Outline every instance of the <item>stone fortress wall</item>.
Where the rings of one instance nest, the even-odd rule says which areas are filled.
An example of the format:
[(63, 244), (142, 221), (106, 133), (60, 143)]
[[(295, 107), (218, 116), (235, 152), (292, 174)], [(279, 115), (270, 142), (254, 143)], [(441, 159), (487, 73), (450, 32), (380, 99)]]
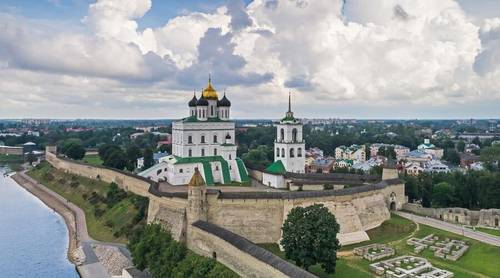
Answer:
[[(208, 187), (201, 203), (205, 207), (206, 217), (197, 225), (190, 221), (189, 208), (191, 200), (188, 192), (163, 192), (158, 190), (159, 184), (132, 174), (99, 166), (94, 166), (74, 161), (57, 156), (55, 147), (47, 147), (46, 160), (56, 168), (71, 173), (108, 182), (115, 182), (123, 189), (149, 198), (148, 223), (159, 222), (171, 231), (174, 238), (180, 241), (185, 241), (190, 249), (202, 255), (213, 256), (243, 277), (255, 277), (255, 273), (264, 271), (273, 277), (286, 277), (300, 269), (282, 260), (259, 247), (254, 243), (278, 243), (281, 237), (281, 227), (288, 213), (293, 207), (310, 205), (319, 203), (324, 204), (336, 217), (341, 229), (338, 239), (343, 245), (369, 240), (366, 230), (379, 226), (390, 217), (390, 209), (401, 209), (406, 201), (403, 182), (390, 173), (385, 173), (381, 182), (337, 190), (318, 191), (246, 192), (223, 192)], [(230, 258), (243, 258), (236, 261)]]
[(453, 223), (456, 223), (469, 226), (482, 226), (487, 227), (500, 228), (500, 209), (483, 209), (479, 211), (471, 210), (463, 208), (426, 208), (419, 204), (407, 203), (403, 205), (402, 209), (415, 214), (429, 217)]

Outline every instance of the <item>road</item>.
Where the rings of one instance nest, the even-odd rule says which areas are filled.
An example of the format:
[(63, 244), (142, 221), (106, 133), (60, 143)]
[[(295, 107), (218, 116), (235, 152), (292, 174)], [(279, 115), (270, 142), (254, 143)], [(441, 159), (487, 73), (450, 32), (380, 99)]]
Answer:
[(460, 235), (489, 244), (500, 247), (500, 237), (495, 236), (481, 232), (472, 230), (460, 225), (450, 223), (431, 218), (416, 215), (409, 213), (397, 211), (395, 214), (421, 224), (427, 225), (435, 228), (443, 230)]

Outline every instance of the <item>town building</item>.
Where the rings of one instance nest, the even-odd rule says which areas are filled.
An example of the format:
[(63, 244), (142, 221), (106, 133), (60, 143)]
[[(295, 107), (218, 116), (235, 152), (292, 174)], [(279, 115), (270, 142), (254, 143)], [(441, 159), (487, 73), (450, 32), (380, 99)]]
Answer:
[[(158, 164), (162, 158), (167, 156), (170, 155), (166, 152), (155, 152), (157, 153), (153, 153), (153, 158), (154, 164)], [(137, 159), (137, 167), (138, 169), (142, 169), (144, 166), (144, 157), (141, 157)]]
[(362, 162), (366, 161), (366, 157), (365, 146), (363, 145), (351, 145), (350, 147), (342, 146), (337, 147), (335, 150), (335, 158), (338, 160), (351, 160), (355, 161)]
[(444, 150), (441, 148), (436, 147), (434, 144), (430, 143), (430, 140), (428, 139), (424, 139), (424, 143), (419, 145), (417, 149), (425, 152), (426, 153), (433, 155), (435, 158), (440, 159), (442, 158), (444, 154)]
[(479, 161), (480, 157), (474, 154), (465, 152), (467, 153), (460, 153), (460, 167), (464, 168), (465, 169), (469, 169), (471, 165)]
[(376, 157), (378, 154), (380, 148), (392, 148), (396, 154), (396, 157), (402, 157), (409, 153), (410, 149), (407, 147), (401, 145), (389, 144), (379, 143), (375, 143), (370, 146), (370, 157)]
[(174, 185), (183, 185), (188, 183), (197, 168), (208, 185), (221, 184), (228, 184), (234, 182), (250, 182), (244, 162), (236, 156), (237, 147), (235, 143), (235, 124), (230, 117), (230, 111), (231, 103), (225, 95), (220, 99), (209, 78), (208, 84), (198, 100), (195, 94), (188, 104), (189, 110), (189, 116), (181, 120), (172, 123), (172, 154), (160, 159), (160, 163), (140, 173), (141, 176), (157, 181), (162, 180)]

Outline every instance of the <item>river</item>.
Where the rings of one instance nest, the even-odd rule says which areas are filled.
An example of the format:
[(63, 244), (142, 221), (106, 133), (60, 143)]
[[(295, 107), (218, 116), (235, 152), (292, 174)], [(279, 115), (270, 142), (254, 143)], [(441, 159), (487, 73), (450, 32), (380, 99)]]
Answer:
[(30, 193), (25, 190), (11, 179), (3, 176), (5, 169), (0, 166), (0, 277), (53, 278), (79, 278), (74, 266), (67, 260), (68, 236), (67, 229), (63, 218)]

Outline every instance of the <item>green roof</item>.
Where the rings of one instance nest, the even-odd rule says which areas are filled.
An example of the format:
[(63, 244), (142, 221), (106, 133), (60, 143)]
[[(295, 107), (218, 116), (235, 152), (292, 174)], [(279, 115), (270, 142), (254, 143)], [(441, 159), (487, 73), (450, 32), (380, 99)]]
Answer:
[(281, 160), (277, 160), (265, 169), (266, 172), (274, 174), (285, 174), (286, 172), (286, 170)]
[(175, 156), (176, 162), (173, 164), (182, 164), (197, 163), (221, 161), (224, 160), (222, 156), (215, 156), (195, 157), (179, 157)]
[(195, 116), (192, 116), (182, 119), (182, 122), (232, 122), (228, 120), (223, 120), (217, 117), (213, 118), (208, 117), (206, 121), (197, 120), (199, 119)]

